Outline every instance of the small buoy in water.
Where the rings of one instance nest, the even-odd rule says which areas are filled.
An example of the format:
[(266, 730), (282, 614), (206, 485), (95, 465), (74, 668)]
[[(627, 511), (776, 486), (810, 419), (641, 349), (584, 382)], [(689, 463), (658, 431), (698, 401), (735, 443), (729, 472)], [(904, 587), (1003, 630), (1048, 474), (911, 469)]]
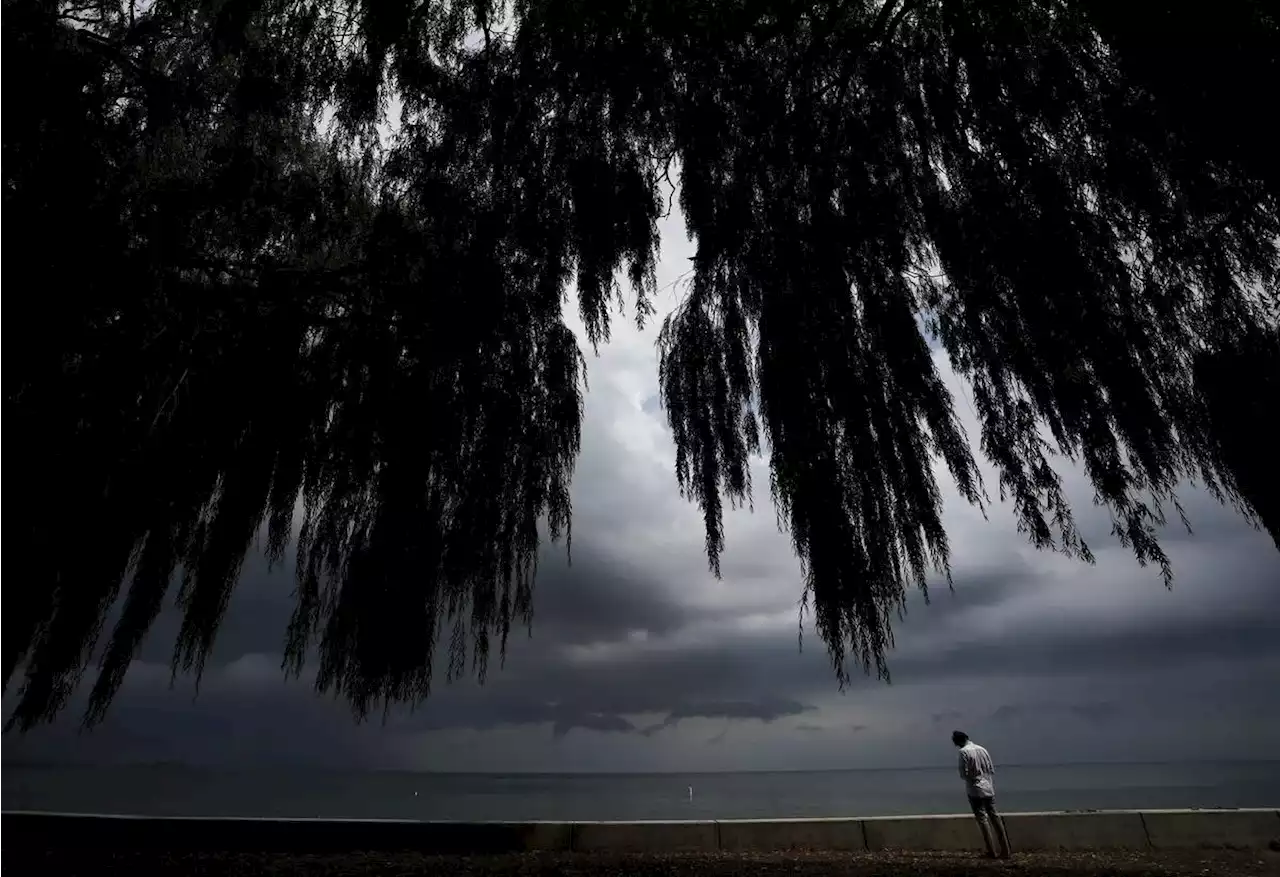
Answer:
[(692, 802), (694, 795), (692, 786), (688, 786), (688, 799)]

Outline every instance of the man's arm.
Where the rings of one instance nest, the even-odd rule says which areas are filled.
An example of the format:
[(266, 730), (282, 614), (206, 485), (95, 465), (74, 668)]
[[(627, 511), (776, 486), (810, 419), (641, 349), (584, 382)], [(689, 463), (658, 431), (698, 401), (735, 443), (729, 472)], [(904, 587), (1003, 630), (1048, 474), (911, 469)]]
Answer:
[(976, 774), (976, 769), (973, 760), (970, 758), (968, 753), (962, 750), (959, 755), (959, 773), (962, 779), (967, 781), (973, 779)]

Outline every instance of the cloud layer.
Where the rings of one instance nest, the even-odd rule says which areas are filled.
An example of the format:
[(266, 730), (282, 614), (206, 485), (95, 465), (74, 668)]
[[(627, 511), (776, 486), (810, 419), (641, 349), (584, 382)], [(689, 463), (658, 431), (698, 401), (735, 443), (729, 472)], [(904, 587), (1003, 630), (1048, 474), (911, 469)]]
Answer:
[[(1031, 549), (999, 503), (982, 513), (947, 493), (947, 523), (953, 549), (954, 590), (936, 583), (928, 601), (913, 593), (890, 656), (891, 684), (859, 677), (841, 693), (822, 645), (811, 632), (800, 641), (800, 570), (765, 493), (755, 496), (755, 509), (728, 513), (722, 580), (708, 573), (699, 513), (678, 496), (673, 471), (674, 450), (657, 399), (655, 334), (619, 321), (612, 340), (590, 364), (583, 452), (576, 477), (573, 563), (554, 545), (543, 552), (531, 638), (513, 636), (506, 663), (483, 687), (470, 680), (438, 686), (426, 705), (357, 726), (344, 705), (281, 678), (280, 652), (292, 598), (292, 572), (248, 563), (197, 696), (189, 679), (171, 685), (167, 662), (177, 628), (176, 612), (167, 611), (147, 640), (106, 723), (91, 734), (77, 734), (75, 714), (23, 738), (6, 738), (5, 760), (182, 761), (217, 764), (293, 761), (334, 766), (506, 771), (764, 769), (923, 765), (947, 762), (950, 729), (962, 726), (1011, 762), (1273, 757), (1280, 722), (1273, 691), (1280, 690), (1280, 559), (1269, 539), (1192, 487), (1183, 499), (1195, 532), (1169, 528), (1165, 538), (1177, 577), (1172, 591), (1110, 539), (1107, 515), (1093, 507), (1086, 479), (1068, 466), (1062, 470), (1098, 564), (1089, 566)], [(664, 229), (660, 308), (673, 306), (691, 248), (675, 218)], [(942, 363), (971, 436), (977, 434), (965, 386)], [(768, 471), (760, 460), (754, 483), (768, 485)]]

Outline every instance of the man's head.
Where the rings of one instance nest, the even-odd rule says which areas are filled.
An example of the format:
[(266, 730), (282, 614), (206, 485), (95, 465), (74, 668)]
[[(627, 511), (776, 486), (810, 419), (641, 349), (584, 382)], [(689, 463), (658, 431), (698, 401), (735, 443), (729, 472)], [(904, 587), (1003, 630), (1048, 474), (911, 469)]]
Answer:
[(951, 739), (956, 747), (963, 747), (969, 740), (968, 735), (962, 731), (957, 730), (952, 733)]

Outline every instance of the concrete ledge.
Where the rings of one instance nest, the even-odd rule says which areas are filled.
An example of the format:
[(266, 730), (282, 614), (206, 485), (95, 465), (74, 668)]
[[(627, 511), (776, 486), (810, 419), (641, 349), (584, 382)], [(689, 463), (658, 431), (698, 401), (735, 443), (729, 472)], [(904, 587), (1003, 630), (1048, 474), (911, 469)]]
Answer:
[(862, 819), (831, 819), (728, 820), (719, 822), (719, 850), (724, 851), (767, 851), (813, 849), (862, 851), (868, 847)]
[(978, 850), (983, 848), (983, 840), (975, 819), (971, 816), (950, 815), (944, 816), (878, 817), (863, 820), (868, 850), (907, 850), (952, 851)]
[(1016, 850), (1075, 850), (1142, 849), (1149, 844), (1141, 813), (1114, 811), (1110, 812), (1026, 813), (1005, 815), (1004, 820), (1011, 847)]
[[(569, 822), (480, 823), (359, 820), (146, 817), (26, 812), (3, 812), (3, 833), (10, 848), (48, 849), (64, 846), (72, 839), (77, 846), (98, 849), (160, 849), (176, 851), (251, 851), (318, 852), (373, 850), (412, 850), (424, 853), (489, 854), (535, 850), (558, 851), (665, 852), (766, 851), (791, 849), (962, 851), (982, 849), (981, 833), (971, 815), (820, 819), (738, 820), (691, 822)], [(1280, 810), (1109, 811), (1006, 814), (1005, 823), (1014, 850), (1088, 850), (1160, 848), (1266, 848), (1280, 840)]]
[(597, 822), (574, 823), (572, 827), (572, 847), (573, 851), (680, 852), (713, 852), (719, 849), (717, 823), (711, 821), (691, 822)]
[(1264, 848), (1280, 842), (1280, 811), (1260, 810), (1202, 810), (1198, 811), (1143, 811), (1142, 816), (1150, 843), (1154, 848)]

